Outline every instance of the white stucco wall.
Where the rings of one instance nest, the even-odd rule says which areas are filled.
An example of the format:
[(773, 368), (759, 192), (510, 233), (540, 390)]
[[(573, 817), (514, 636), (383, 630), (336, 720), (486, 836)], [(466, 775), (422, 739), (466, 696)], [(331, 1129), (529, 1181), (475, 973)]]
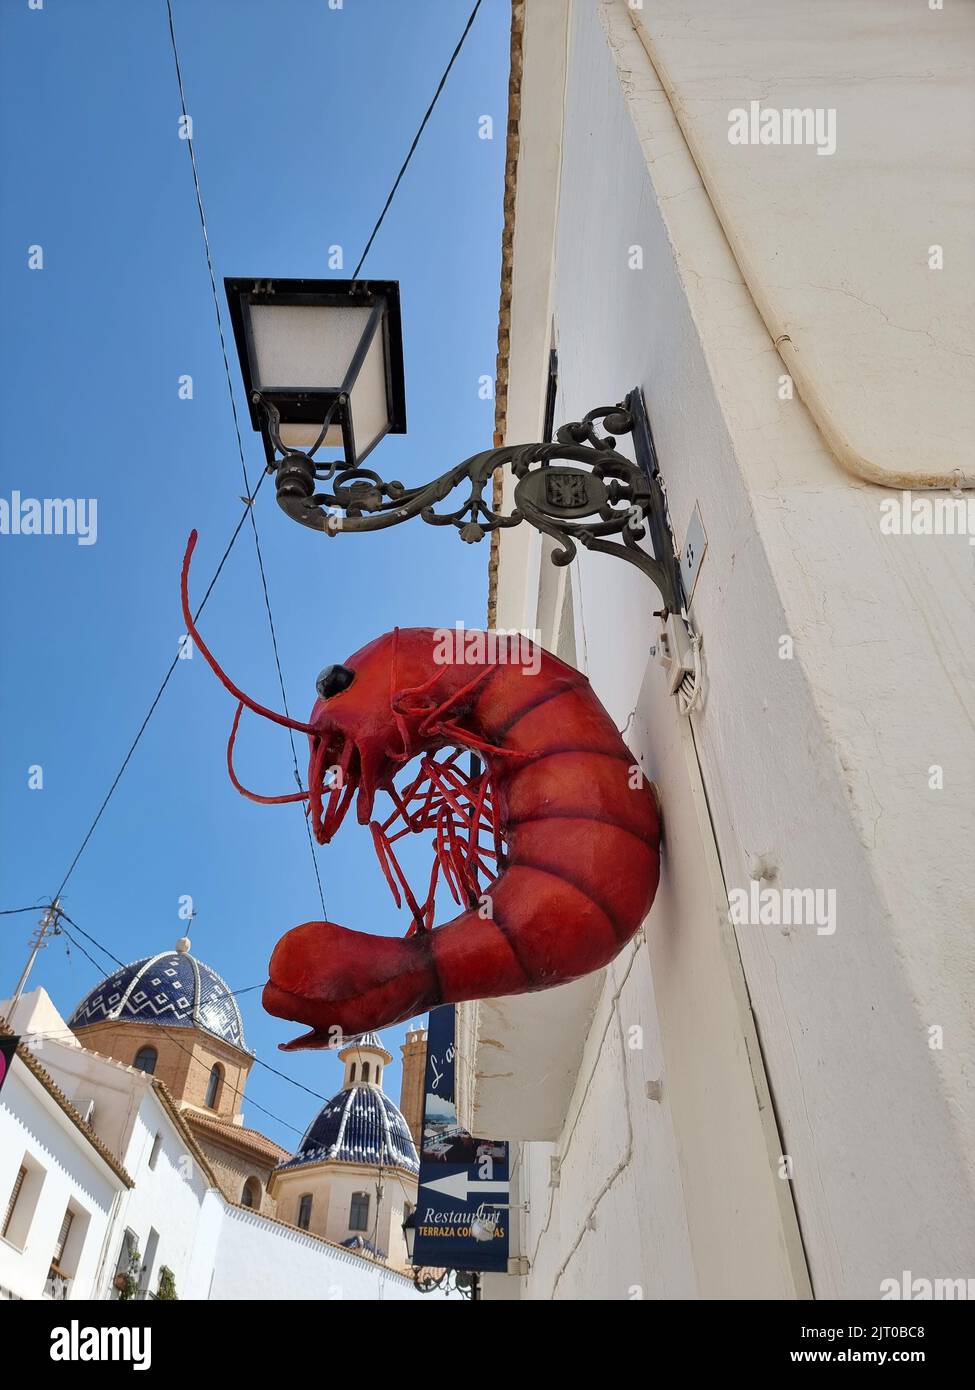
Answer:
[[(146, 1273), (147, 1285), (154, 1292), (158, 1287), (160, 1266), (165, 1265), (172, 1269), (179, 1298), (207, 1298), (224, 1205), (193, 1157), (163, 1104), (150, 1088), (140, 1108), (125, 1155), (126, 1167), (136, 1182), (120, 1209), (113, 1250), (106, 1273), (105, 1293), (114, 1274), (125, 1227), (133, 1231), (144, 1259), (147, 1255), (150, 1231), (154, 1229), (160, 1234), (151, 1270)], [(154, 1169), (148, 1166), (156, 1134), (163, 1138)]]
[(59, 1088), (83, 1116), (90, 1114), (92, 1127), (112, 1153), (123, 1154), (128, 1150), (135, 1121), (153, 1081), (148, 1074), (80, 1046), (60, 1016), (55, 1014), (44, 1029), (25, 1031), (22, 1038), (41, 1064), (56, 1077)]
[[(73, 1236), (81, 1244), (72, 1263), (69, 1299), (92, 1298), (111, 1216), (124, 1185), (20, 1059), (15, 1058), (0, 1094), (0, 1215), (6, 1206), (22, 1163), (31, 1170), (27, 1182), (40, 1184), (28, 1229), (16, 1242), (0, 1238), (0, 1286), (25, 1300), (42, 1298), (60, 1228), (69, 1203), (76, 1212)], [(34, 1191), (28, 1196), (26, 1181), (21, 1201), (34, 1202)], [(81, 1240), (83, 1217), (88, 1221)]]
[(33, 989), (22, 994), (15, 1007), (11, 1007), (11, 998), (0, 1000), (0, 1017), (4, 1018), (13, 1032), (28, 1040), (32, 1037), (56, 1037), (68, 1045), (78, 1048), (82, 1046), (70, 1030), (48, 993), (42, 986), (36, 985)]
[[(728, 1118), (688, 1103), (720, 1052), (748, 1043), (749, 1003), (757, 1030), (749, 1066), (772, 1090), (761, 1120), (790, 1158), (792, 1181), (778, 1179), (778, 1153), (742, 1149), (756, 1193), (769, 1173), (788, 1194), (779, 1211), (784, 1241), (798, 1237), (786, 1203), (794, 1199), (815, 1296), (879, 1298), (881, 1281), (909, 1269), (931, 1276), (969, 1276), (975, 1266), (975, 1112), (971, 1095), (973, 927), (972, 552), (965, 536), (883, 536), (879, 524), (886, 489), (852, 479), (836, 460), (800, 398), (780, 399), (783, 367), (625, 2), (571, 5), (566, 88), (539, 81), (533, 55), (557, 50), (561, 3), (527, 6), (524, 89), (565, 111), (559, 179), (532, 181), (531, 149), (522, 144), (515, 246), (512, 359), (554, 318), (561, 373), (557, 423), (643, 386), (679, 544), (697, 501), (709, 541), (691, 612), (704, 644), (706, 696), (685, 736), (685, 763), (667, 753), (675, 710), (661, 693), (664, 674), (650, 655), (656, 593), (617, 561), (583, 554), (571, 570), (573, 647), (605, 703), (659, 782), (670, 849), (642, 963), (653, 987), (616, 1000), (624, 958), (606, 975), (562, 1131), (551, 1148), (529, 1146), (520, 1159), (521, 1195), (531, 1194), (520, 1250), (532, 1260), (528, 1297), (622, 1297), (620, 1267), (638, 1261), (643, 1296), (744, 1295), (742, 1276), (763, 1278), (746, 1243), (736, 1265), (719, 1254), (738, 1217), (738, 1174), (731, 1170), (709, 1207), (700, 1174), (731, 1140)], [(725, 889), (762, 884), (836, 892), (836, 932), (746, 925), (722, 934), (726, 976), (722, 984), (711, 927), (678, 896), (667, 897), (668, 861), (702, 825), (689, 811), (699, 769)], [(540, 542), (524, 527), (502, 535), (498, 625), (535, 627), (551, 642), (562, 625), (558, 575), (539, 573)], [(645, 1028), (641, 1073), (659, 1068), (665, 1122), (652, 1134), (630, 1070), (593, 1043), (611, 1013)], [(519, 274), (546, 283), (554, 245), (535, 230), (532, 201), (552, 191), (560, 199), (551, 300), (539, 306), (518, 296)], [(474, 1059), (474, 1094), (502, 1093), (505, 1000)], [(511, 372), (507, 440), (529, 439), (541, 402)], [(722, 1043), (710, 1027), (716, 988), (738, 994), (741, 1013)], [(870, 69), (867, 29), (830, 49), (844, 72)], [(739, 42), (755, 57), (754, 36), (738, 28), (710, 61), (734, 73)], [(864, 379), (857, 426), (873, 411), (880, 440), (885, 396)], [(836, 196), (834, 257), (842, 265), (845, 193), (825, 183), (820, 196)], [(816, 229), (791, 220), (792, 260)], [(792, 1246), (793, 1293), (781, 1279), (779, 1296), (802, 1296), (802, 1279)], [(547, 1173), (551, 1153), (564, 1155), (557, 1189)], [(912, 169), (904, 165), (899, 196), (910, 202)], [(929, 789), (932, 765), (944, 768), (944, 789)], [(523, 1108), (524, 1092), (512, 1078), (509, 1103)], [(943, 1048), (929, 1047), (931, 1027), (943, 1028)], [(630, 269), (632, 246), (641, 247), (642, 269)], [(792, 659), (781, 659), (781, 637), (792, 638)], [(816, 323), (829, 322), (824, 289)], [(521, 1012), (515, 1042), (532, 1024)]]
[[(610, 968), (591, 1026), (565, 1128), (556, 1144), (523, 1144), (517, 1158), (518, 1199), (530, 1207), (521, 1232), (521, 1251), (531, 1262), (524, 1295), (534, 1299), (627, 1299), (694, 1298), (699, 1293), (681, 1183), (680, 1166), (668, 1104), (648, 1098), (647, 1089), (665, 1073), (644, 946), (629, 947)], [(635, 1024), (644, 1028), (641, 1048), (631, 1049), (628, 1030)], [(492, 1286), (498, 1297), (511, 1296), (510, 1281)], [(552, 1161), (558, 1163), (557, 1186), (553, 1186)]]
[(338, 1249), (304, 1233), (240, 1208), (228, 1208), (222, 1226), (210, 1296), (214, 1299), (356, 1301), (420, 1298), (411, 1279), (374, 1264), (358, 1255)]
[[(670, 100), (751, 296), (834, 457), (860, 477), (894, 486), (951, 486), (956, 478), (975, 486), (975, 375), (975, 147), (967, 135), (975, 126), (975, 12), (970, 5), (909, 0), (853, 0), (812, 6), (799, 0), (643, 0), (630, 14)], [(803, 112), (801, 131), (812, 144), (777, 143), (775, 135), (799, 136), (798, 117), (781, 123), (782, 110)], [(747, 122), (736, 117), (735, 143), (729, 140), (730, 112), (747, 113)]]

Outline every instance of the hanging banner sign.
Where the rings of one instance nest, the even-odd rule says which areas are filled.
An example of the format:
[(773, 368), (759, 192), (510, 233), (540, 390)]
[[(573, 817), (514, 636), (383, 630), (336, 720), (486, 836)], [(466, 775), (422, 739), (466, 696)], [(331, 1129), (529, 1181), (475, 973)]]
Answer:
[(458, 1124), (455, 1100), (455, 1013), (453, 1004), (432, 1009), (429, 1017), (419, 1181), (413, 1263), (417, 1266), (506, 1273), (509, 1253), (510, 1182), (508, 1142), (475, 1138)]
[(0, 1039), (0, 1090), (2, 1090), (5, 1078), (12, 1064), (20, 1040), (19, 1036), (2, 1035)]

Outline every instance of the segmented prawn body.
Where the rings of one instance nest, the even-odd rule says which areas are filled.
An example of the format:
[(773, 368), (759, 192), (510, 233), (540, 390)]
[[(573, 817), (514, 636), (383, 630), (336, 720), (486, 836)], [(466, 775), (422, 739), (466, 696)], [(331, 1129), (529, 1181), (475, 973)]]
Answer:
[[(288, 931), (273, 951), (262, 1002), (270, 1013), (311, 1027), (286, 1048), (329, 1047), (338, 1033), (353, 1035), (417, 1016), (439, 1004), (542, 990), (573, 980), (608, 964), (640, 927), (653, 901), (659, 874), (659, 821), (655, 795), (583, 674), (521, 638), (509, 643), (447, 641), (442, 629), (399, 629), (374, 640), (340, 666), (327, 668), (319, 679), (320, 695), (306, 724), (257, 705), (226, 677), (196, 631), (187, 599), (187, 579), (195, 532), (183, 563), (183, 599), (186, 624), (210, 665), (239, 701), (228, 748), (228, 769), (238, 791), (264, 803), (305, 800), (313, 833), (321, 845), (330, 842), (354, 799), (359, 823), (370, 826), (380, 863), (398, 902), (405, 897), (413, 919), (404, 938), (372, 935), (326, 921), (309, 921)], [(281, 797), (258, 797), (244, 789), (234, 771), (233, 748), (244, 705), (309, 736), (308, 791)], [(428, 892), (421, 904), (412, 892), (396, 857), (395, 842), (404, 834), (433, 830), (435, 855)], [(433, 925), (435, 891), (440, 873), (463, 910), (444, 925)], [(389, 793), (394, 809), (384, 822), (373, 818), (377, 793)], [(459, 763), (462, 749), (475, 754), (483, 770), (466, 776)], [(393, 780), (416, 757), (420, 771), (402, 790)]]

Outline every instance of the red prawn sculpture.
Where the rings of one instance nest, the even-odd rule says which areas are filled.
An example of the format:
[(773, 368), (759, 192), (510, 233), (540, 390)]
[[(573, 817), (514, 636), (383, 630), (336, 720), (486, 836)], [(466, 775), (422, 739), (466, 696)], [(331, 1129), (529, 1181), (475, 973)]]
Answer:
[[(485, 642), (473, 654), (461, 641), (445, 659), (443, 629), (397, 629), (369, 643), (342, 665), (327, 666), (317, 680), (318, 697), (306, 724), (257, 704), (229, 680), (199, 635), (188, 604), (188, 569), (198, 536), (192, 532), (184, 558), (181, 591), (186, 627), (215, 674), (238, 701), (227, 750), (228, 773), (238, 792), (266, 805), (303, 801), (317, 842), (331, 841), (355, 796), (358, 822), (371, 828), (378, 859), (399, 907), (404, 895), (413, 919), (405, 938), (377, 936), (325, 921), (309, 921), (288, 931), (274, 949), (262, 1001), (270, 1014), (311, 1027), (282, 1049), (329, 1047), (338, 1035), (354, 1035), (411, 1018), (441, 1004), (544, 990), (606, 966), (637, 931), (651, 906), (659, 877), (659, 817), (654, 793), (584, 675), (523, 638), (516, 653)], [(236, 777), (232, 752), (243, 707), (307, 735), (310, 746), (307, 791), (267, 798), (248, 791)], [(405, 834), (433, 830), (435, 857), (426, 898), (421, 904), (411, 890), (392, 846)], [(463, 911), (449, 922), (433, 926), (434, 897), (440, 873)], [(457, 764), (464, 749), (476, 754), (485, 770), (469, 778)], [(419, 772), (402, 791), (393, 784), (397, 772), (419, 755)], [(384, 822), (373, 819), (376, 794), (387, 792), (395, 808)]]

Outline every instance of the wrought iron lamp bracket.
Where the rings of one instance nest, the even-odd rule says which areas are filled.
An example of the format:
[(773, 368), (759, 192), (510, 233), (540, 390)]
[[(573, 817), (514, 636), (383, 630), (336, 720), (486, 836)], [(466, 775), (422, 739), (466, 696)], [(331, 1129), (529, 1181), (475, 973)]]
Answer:
[[(398, 481), (386, 481), (369, 468), (324, 469), (307, 454), (287, 449), (276, 463), (278, 505), (296, 521), (330, 535), (386, 529), (418, 516), (433, 526), (454, 526), (464, 542), (476, 543), (489, 533), (526, 522), (558, 543), (550, 558), (558, 566), (570, 564), (580, 546), (624, 559), (645, 574), (660, 592), (664, 613), (681, 613), (682, 589), (662, 482), (641, 390), (635, 389), (620, 404), (593, 409), (580, 421), (561, 426), (553, 442), (503, 446), (476, 454), (420, 487), (407, 488)], [(515, 479), (512, 511), (497, 513), (484, 499), (484, 492), (498, 468), (509, 467)], [(466, 481), (471, 488), (464, 502), (452, 511), (440, 512), (435, 508)], [(637, 463), (616, 451), (616, 435), (632, 434)], [(264, 401), (271, 443), (281, 450), (280, 439), (269, 401)], [(639, 543), (649, 533), (653, 554), (646, 552)], [(330, 491), (315, 491), (317, 481), (330, 481)], [(596, 422), (609, 432), (600, 437)]]
[(451, 1269), (436, 1271), (414, 1266), (413, 1275), (414, 1287), (423, 1295), (439, 1290), (459, 1293), (462, 1298), (470, 1300), (473, 1296), (477, 1277), (468, 1272)]

